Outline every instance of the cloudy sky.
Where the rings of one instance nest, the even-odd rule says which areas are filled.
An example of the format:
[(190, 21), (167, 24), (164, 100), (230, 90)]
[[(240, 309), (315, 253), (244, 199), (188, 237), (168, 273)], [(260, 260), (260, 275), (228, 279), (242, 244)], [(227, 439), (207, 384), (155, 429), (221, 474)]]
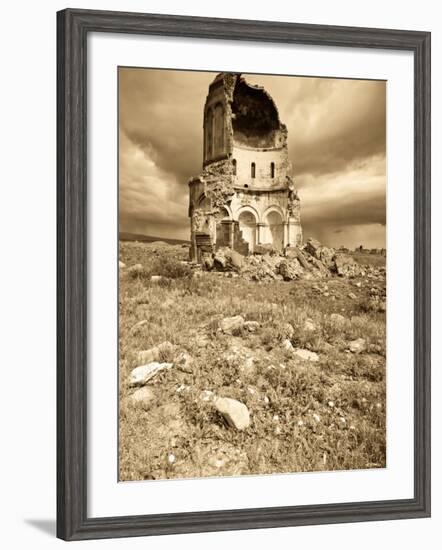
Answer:
[[(242, 74), (249, 83), (263, 85), (272, 96), (278, 108), (281, 120), (287, 125), (289, 156), (293, 166), (293, 176), (301, 201), (301, 215), (305, 239), (312, 236), (331, 246), (344, 245), (353, 248), (361, 244), (369, 248), (385, 246), (386, 194), (386, 82)], [(202, 170), (203, 122), (203, 108), (209, 85), (217, 73), (145, 69), (120, 68), (119, 73), (119, 169), (120, 231), (160, 237), (189, 238), (188, 199), (188, 179)]]

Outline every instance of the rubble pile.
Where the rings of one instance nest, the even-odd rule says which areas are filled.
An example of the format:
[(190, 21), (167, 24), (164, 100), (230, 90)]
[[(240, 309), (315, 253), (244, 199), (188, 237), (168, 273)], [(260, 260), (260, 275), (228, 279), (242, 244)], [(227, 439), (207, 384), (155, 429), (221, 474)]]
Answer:
[(311, 238), (302, 246), (288, 247), (282, 253), (267, 245), (261, 245), (257, 246), (254, 254), (246, 257), (229, 248), (221, 248), (212, 254), (210, 259), (204, 263), (205, 270), (210, 270), (236, 273), (247, 279), (256, 281), (271, 280), (279, 280), (290, 281), (298, 279), (321, 279), (333, 276), (345, 277), (349, 278), (363, 276), (372, 268), (360, 265), (349, 255), (339, 252), (332, 248), (324, 246), (315, 239)]

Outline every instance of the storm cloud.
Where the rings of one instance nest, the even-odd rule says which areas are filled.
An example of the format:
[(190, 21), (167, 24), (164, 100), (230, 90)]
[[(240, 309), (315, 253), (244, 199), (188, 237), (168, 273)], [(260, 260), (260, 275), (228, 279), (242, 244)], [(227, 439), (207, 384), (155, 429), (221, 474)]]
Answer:
[[(278, 108), (281, 120), (287, 125), (289, 154), (293, 169), (293, 177), (301, 199), (301, 214), (305, 238), (313, 236), (330, 245), (385, 247), (386, 199), (386, 82), (376, 81), (243, 74), (249, 83), (262, 85), (271, 94)], [(161, 237), (189, 238), (188, 201), (188, 179), (202, 170), (203, 108), (209, 85), (216, 73), (149, 69), (119, 68), (119, 175), (120, 231), (139, 233)]]

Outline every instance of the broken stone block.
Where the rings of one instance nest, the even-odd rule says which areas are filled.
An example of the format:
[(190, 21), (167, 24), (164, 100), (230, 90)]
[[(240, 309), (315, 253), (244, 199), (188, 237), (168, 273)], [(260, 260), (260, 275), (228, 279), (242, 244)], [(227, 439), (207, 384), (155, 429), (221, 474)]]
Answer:
[(244, 263), (244, 256), (243, 256), (234, 250), (230, 250), (230, 263), (234, 268), (239, 270), (243, 267)]
[(317, 353), (309, 351), (310, 350), (302, 349), (299, 348), (294, 351), (294, 355), (295, 355), (301, 359), (307, 361), (317, 362), (319, 359), (319, 357)]
[(141, 386), (147, 383), (151, 379), (159, 372), (166, 369), (169, 369), (173, 366), (172, 363), (161, 363), (153, 362), (148, 364), (137, 367), (131, 371), (128, 380), (128, 384), (131, 386)]
[(296, 258), (290, 261), (286, 260), (281, 261), (278, 266), (277, 271), (283, 278), (285, 281), (289, 281), (297, 279), (303, 272), (300, 264)]
[(254, 254), (263, 255), (268, 254), (272, 255), (273, 254), (278, 254), (278, 251), (274, 248), (272, 244), (267, 243), (265, 244), (255, 245), (254, 251)]
[(244, 328), (245, 328), (250, 332), (255, 332), (259, 329), (260, 325), (259, 322), (255, 321), (246, 321), (244, 324)]
[(226, 317), (220, 321), (219, 327), (224, 333), (231, 334), (241, 329), (245, 322), (243, 317), (239, 315), (231, 317)]
[(357, 339), (349, 342), (349, 350), (353, 353), (360, 353), (366, 349), (366, 343), (365, 339), (361, 338)]
[(307, 252), (313, 256), (317, 258), (316, 254), (319, 249), (320, 249), (321, 245), (319, 241), (313, 238), (309, 238), (306, 243), (304, 248), (306, 252)]
[(214, 407), (226, 420), (229, 426), (236, 428), (238, 430), (243, 430), (250, 426), (250, 415), (247, 407), (239, 401), (229, 398), (218, 397), (214, 401)]
[(137, 355), (137, 362), (145, 364), (153, 362), (157, 362), (166, 357), (174, 352), (174, 348), (173, 344), (168, 341), (165, 341), (158, 345), (154, 347), (147, 350), (139, 351)]
[(146, 409), (150, 406), (155, 399), (155, 394), (153, 390), (147, 386), (145, 386), (136, 390), (129, 398), (131, 404), (138, 407)]
[(351, 257), (347, 255), (343, 254), (337, 254), (334, 258), (334, 263), (336, 272), (339, 276), (348, 277), (352, 277), (361, 275), (363, 271), (362, 267)]
[(211, 253), (203, 252), (201, 256), (201, 262), (204, 269), (210, 271), (214, 266), (214, 261), (213, 257)]
[(293, 346), (290, 340), (289, 339), (285, 339), (282, 343), (282, 347), (287, 351), (293, 351)]

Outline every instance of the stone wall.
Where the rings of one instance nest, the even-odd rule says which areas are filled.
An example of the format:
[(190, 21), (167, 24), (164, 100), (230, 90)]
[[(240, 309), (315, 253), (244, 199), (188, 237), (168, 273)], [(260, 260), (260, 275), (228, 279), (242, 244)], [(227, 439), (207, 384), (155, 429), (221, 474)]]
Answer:
[[(286, 149), (273, 149), (261, 150), (242, 148), (234, 145), (232, 153), (232, 158), (236, 160), (236, 176), (234, 179), (234, 185), (239, 187), (258, 188), (285, 186), (288, 167), (288, 158)], [(253, 179), (251, 168), (253, 162), (255, 165), (255, 176)], [(271, 168), (272, 163), (274, 163), (274, 176), (272, 179)]]

